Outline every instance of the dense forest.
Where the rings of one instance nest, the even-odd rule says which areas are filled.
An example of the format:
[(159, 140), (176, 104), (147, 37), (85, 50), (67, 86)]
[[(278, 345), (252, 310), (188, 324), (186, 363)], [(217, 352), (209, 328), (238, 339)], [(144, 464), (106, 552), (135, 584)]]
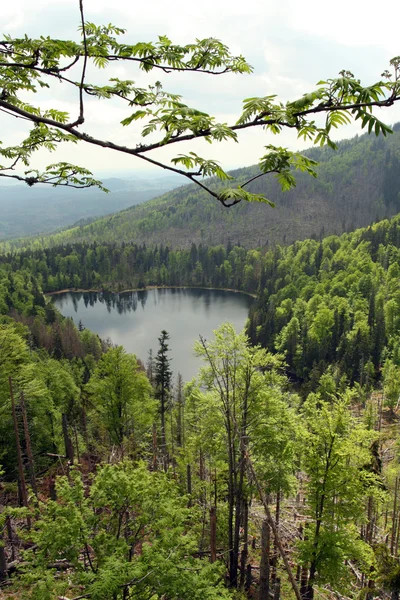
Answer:
[[(215, 287), (240, 290), (259, 295), (250, 316), (248, 333), (252, 342), (284, 354), (289, 373), (300, 380), (318, 380), (328, 366), (336, 368), (352, 382), (372, 384), (380, 375), (383, 362), (390, 359), (400, 361), (399, 332), (400, 297), (398, 288), (400, 248), (400, 217), (395, 217), (365, 229), (340, 236), (329, 236), (320, 241), (310, 240), (268, 250), (248, 250), (238, 245), (207, 247), (193, 243), (189, 250), (171, 250), (166, 246), (150, 247), (133, 244), (78, 244), (32, 250), (24, 250), (0, 256), (0, 263), (8, 272), (8, 282), (13, 280), (13, 271), (25, 270), (34, 276), (45, 293), (66, 289), (98, 289), (120, 291), (126, 289), (140, 289), (150, 285)], [(9, 292), (3, 292), (3, 311), (12, 303)]]
[[(308, 150), (305, 154), (318, 162), (316, 180), (305, 173), (296, 174), (297, 185), (294, 189), (282, 192), (274, 175), (260, 177), (247, 186), (255, 193), (261, 193), (277, 204), (273, 211), (258, 203), (242, 203), (229, 211), (196, 186), (183, 186), (159, 198), (86, 225), (82, 225), (54, 235), (32, 240), (30, 245), (34, 247), (38, 244), (49, 246), (81, 242), (134, 242), (138, 244), (159, 245), (160, 241), (171, 248), (189, 248), (192, 242), (209, 246), (220, 244), (239, 244), (251, 248), (287, 244), (307, 238), (319, 239), (330, 234), (339, 234), (366, 226), (377, 220), (395, 215), (400, 209), (400, 125), (396, 124), (392, 135), (386, 138), (365, 135), (340, 142), (337, 152), (327, 147)], [(234, 183), (240, 184), (260, 173), (258, 166), (233, 171)], [(1, 245), (6, 250), (14, 246), (27, 246), (27, 239)]]
[[(394, 440), (397, 404), (400, 393), (399, 306), (400, 216), (351, 233), (261, 250), (246, 250), (243, 246), (209, 247), (193, 243), (187, 251), (133, 244), (84, 243), (13, 251), (0, 257), (0, 385), (2, 457), (0, 574), (2, 590), (11, 598), (175, 599), (260, 598), (325, 597), (333, 591), (351, 598), (390, 594), (395, 598), (400, 590), (399, 528), (399, 454)], [(235, 332), (229, 324), (222, 325), (212, 341), (198, 340), (195, 350), (205, 364), (199, 376), (185, 387), (180, 377), (174, 385), (166, 331), (160, 332), (158, 352), (145, 365), (119, 347), (61, 316), (42, 292), (71, 288), (125, 289), (157, 284), (226, 287), (258, 294), (248, 322), (248, 334)]]

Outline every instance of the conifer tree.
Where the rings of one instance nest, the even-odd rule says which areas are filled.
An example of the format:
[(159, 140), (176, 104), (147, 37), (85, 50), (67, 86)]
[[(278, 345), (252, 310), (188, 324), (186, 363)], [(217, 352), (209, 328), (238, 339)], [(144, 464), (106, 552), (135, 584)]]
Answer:
[(169, 349), (168, 345), (169, 335), (166, 330), (162, 330), (159, 338), (158, 339), (160, 346), (155, 361), (155, 373), (156, 395), (159, 400), (160, 404), (159, 408), (160, 412), (161, 428), (161, 445), (164, 468), (166, 469), (168, 460), (167, 457), (166, 434), (166, 417), (168, 402), (171, 386), (172, 372), (170, 366), (171, 359), (168, 356)]

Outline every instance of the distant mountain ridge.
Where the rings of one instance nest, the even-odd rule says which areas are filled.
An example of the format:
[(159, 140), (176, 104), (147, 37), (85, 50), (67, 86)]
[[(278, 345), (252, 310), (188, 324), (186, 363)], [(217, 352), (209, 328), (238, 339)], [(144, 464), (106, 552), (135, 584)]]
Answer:
[[(252, 191), (264, 194), (276, 203), (276, 209), (259, 203), (249, 204), (244, 202), (230, 209), (225, 208), (195, 185), (182, 186), (146, 203), (126, 209), (116, 214), (40, 239), (46, 246), (77, 241), (126, 242), (131, 241), (153, 245), (163, 244), (172, 247), (189, 247), (193, 242), (209, 245), (239, 243), (249, 248), (290, 243), (308, 238), (318, 239), (330, 234), (338, 234), (366, 226), (375, 221), (395, 215), (400, 211), (400, 124), (395, 124), (393, 134), (387, 138), (364, 135), (340, 142), (337, 151), (326, 148), (313, 148), (305, 153), (319, 162), (317, 180), (303, 173), (297, 174), (297, 187), (289, 192), (282, 192), (273, 176), (260, 177), (248, 187)], [(236, 179), (229, 185), (240, 184), (258, 173), (258, 166), (237, 169), (231, 173)]]
[(130, 206), (139, 204), (166, 192), (180, 184), (183, 178), (178, 176), (162, 177), (137, 177), (133, 179), (109, 178), (103, 181), (105, 187), (111, 191), (108, 195), (96, 188), (76, 189), (65, 187), (54, 188), (49, 186), (38, 185), (32, 188), (25, 185), (0, 186), (0, 240), (12, 238), (53, 232), (58, 229), (72, 226), (78, 221), (96, 218), (119, 211)]

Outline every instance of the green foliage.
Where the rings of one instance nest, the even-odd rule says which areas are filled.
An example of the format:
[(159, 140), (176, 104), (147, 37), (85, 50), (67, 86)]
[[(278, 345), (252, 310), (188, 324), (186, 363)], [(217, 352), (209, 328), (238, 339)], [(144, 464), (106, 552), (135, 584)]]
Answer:
[(355, 423), (348, 408), (352, 396), (348, 392), (342, 395), (332, 397), (330, 401), (324, 401), (316, 394), (310, 394), (303, 406), (302, 413), (305, 430), (302, 437), (303, 447), (303, 468), (307, 476), (307, 497), (309, 516), (304, 540), (299, 544), (301, 560), (305, 563), (310, 563), (310, 584), (329, 582), (337, 589), (343, 586), (346, 590), (346, 580), (349, 574), (346, 565), (347, 560), (356, 560), (363, 571), (368, 573), (373, 562), (373, 553), (371, 548), (361, 540), (357, 526), (364, 517), (364, 504), (369, 496), (379, 497), (379, 479), (368, 467), (370, 459), (370, 446), (377, 436), (375, 432)]
[[(188, 509), (175, 481), (162, 473), (150, 473), (144, 464), (125, 461), (115, 465), (105, 465), (99, 469), (87, 493), (79, 471), (72, 471), (70, 478), (62, 477), (57, 480), (58, 502), (48, 500), (39, 505), (40, 518), (31, 534), (37, 550), (26, 552), (27, 567), (19, 582), (21, 598), (28, 598), (32, 592), (38, 596), (49, 584), (46, 566), (54, 561), (66, 559), (74, 566), (68, 574), (59, 573), (57, 586), (66, 590), (71, 586), (81, 585), (82, 593), (98, 600), (113, 598), (122, 599), (125, 588), (142, 597), (207, 600), (231, 597), (228, 591), (223, 588), (219, 565), (192, 557), (196, 549), (196, 540), (191, 529), (196, 513)], [(57, 598), (54, 584), (48, 592), (48, 598)]]
[(392, 592), (400, 592), (400, 563), (398, 557), (394, 557), (390, 554), (388, 549), (383, 543), (377, 546), (375, 551), (377, 562), (377, 567), (379, 582), (385, 590)]
[[(249, 328), (253, 341), (284, 353), (290, 370), (299, 377), (311, 379), (311, 389), (315, 389), (315, 383), (330, 364), (350, 381), (369, 386), (386, 358), (392, 358), (397, 365), (399, 326), (396, 316), (399, 299), (398, 290), (392, 284), (396, 271), (400, 239), (398, 235), (399, 221), (397, 217), (390, 221), (384, 221), (370, 228), (339, 237), (331, 236), (320, 242), (310, 240), (266, 253), (263, 262), (264, 270), (260, 283), (262, 293), (252, 309)], [(397, 371), (393, 364), (390, 378), (395, 386), (390, 394), (392, 404), (397, 402), (395, 378)]]
[(110, 445), (115, 444), (121, 447), (129, 436), (131, 444), (138, 449), (144, 443), (154, 421), (155, 411), (155, 403), (151, 396), (151, 386), (145, 374), (140, 370), (135, 356), (127, 354), (122, 347), (118, 346), (109, 350), (100, 359), (86, 387), (87, 392), (98, 414), (99, 426), (106, 430)]
[[(309, 381), (312, 390), (330, 363), (351, 382), (370, 387), (380, 374), (381, 365), (389, 358), (395, 365), (400, 364), (398, 270), (400, 239), (398, 217), (341, 237), (329, 236), (322, 241), (308, 240), (287, 247), (261, 251), (247, 250), (240, 246), (214, 247), (192, 244), (189, 250), (171, 250), (168, 246), (151, 247), (134, 244), (79, 244), (24, 251), (0, 257), (6, 276), (3, 280), (4, 292), (0, 296), (5, 312), (15, 309), (26, 312), (26, 301), (35, 313), (40, 295), (33, 290), (41, 285), (47, 291), (78, 287), (86, 288), (107, 286), (112, 289), (142, 288), (148, 285), (187, 285), (231, 288), (260, 294), (251, 310), (248, 331), (252, 341), (284, 354), (290, 372)], [(84, 355), (89, 352), (99, 359), (100, 341), (88, 332), (78, 335), (67, 320), (62, 326), (52, 326), (62, 342), (61, 355), (68, 357)], [(31, 329), (37, 339), (46, 340), (45, 330), (35, 321)], [(50, 309), (47, 305), (44, 309), (47, 315)], [(24, 268), (33, 274), (28, 276)]]
[(385, 363), (383, 370), (383, 389), (386, 404), (393, 412), (399, 402), (400, 396), (400, 368), (398, 364), (394, 364), (389, 358)]

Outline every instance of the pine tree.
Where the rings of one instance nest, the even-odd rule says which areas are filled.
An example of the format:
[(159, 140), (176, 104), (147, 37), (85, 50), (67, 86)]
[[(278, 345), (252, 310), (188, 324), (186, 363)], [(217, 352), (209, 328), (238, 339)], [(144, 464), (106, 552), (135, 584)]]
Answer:
[(172, 372), (170, 366), (171, 359), (168, 358), (169, 348), (167, 342), (169, 339), (169, 335), (166, 330), (162, 330), (161, 335), (158, 339), (160, 346), (155, 361), (155, 372), (156, 396), (160, 402), (161, 437), (161, 445), (164, 468), (166, 469), (168, 460), (167, 458), (166, 435), (166, 429), (165, 425), (168, 399), (171, 387)]

